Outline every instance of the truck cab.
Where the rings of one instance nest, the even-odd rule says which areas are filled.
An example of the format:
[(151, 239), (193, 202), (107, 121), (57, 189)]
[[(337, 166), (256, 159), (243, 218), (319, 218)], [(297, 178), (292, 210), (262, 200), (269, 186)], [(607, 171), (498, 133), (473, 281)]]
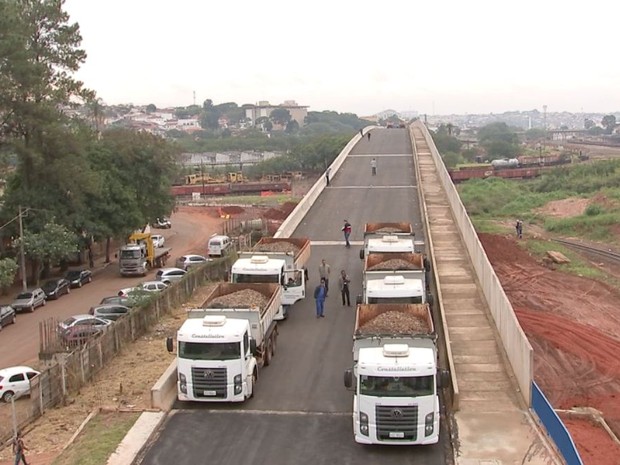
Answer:
[(400, 275), (393, 275), (375, 279), (370, 278), (364, 280), (363, 294), (357, 298), (357, 303), (372, 304), (390, 303), (409, 304), (414, 304), (431, 303), (432, 298), (425, 288), (424, 281), (418, 278), (410, 278)]
[(364, 444), (424, 445), (437, 443), (439, 439), (439, 399), (437, 391), (435, 351), (432, 341), (428, 341), (428, 347), (409, 347), (406, 343), (394, 344), (386, 344), (380, 347), (368, 347), (360, 349), (354, 375), (356, 380), (354, 407), (354, 436), (356, 442)]
[(364, 242), (364, 248), (360, 252), (360, 260), (372, 253), (415, 253), (423, 246), (424, 242), (422, 241), (415, 241), (413, 236), (384, 235), (379, 237), (368, 237)]
[(250, 325), (248, 320), (229, 318), (223, 315), (208, 315), (201, 318), (188, 318), (177, 334), (178, 399), (184, 401), (241, 402), (252, 396), (257, 370), (256, 361), (252, 355), (251, 348)]

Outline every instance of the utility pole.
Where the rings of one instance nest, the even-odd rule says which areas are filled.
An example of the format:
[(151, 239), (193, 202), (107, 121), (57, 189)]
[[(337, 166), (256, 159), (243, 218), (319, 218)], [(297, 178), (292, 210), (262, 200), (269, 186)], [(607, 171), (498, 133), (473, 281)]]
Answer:
[(24, 238), (23, 233), (23, 219), (22, 221), (23, 214), (21, 204), (18, 208), (19, 223), (20, 245), (20, 263), (22, 278), (22, 283), (23, 291), (27, 291), (27, 281), (26, 272), (25, 257), (23, 241)]

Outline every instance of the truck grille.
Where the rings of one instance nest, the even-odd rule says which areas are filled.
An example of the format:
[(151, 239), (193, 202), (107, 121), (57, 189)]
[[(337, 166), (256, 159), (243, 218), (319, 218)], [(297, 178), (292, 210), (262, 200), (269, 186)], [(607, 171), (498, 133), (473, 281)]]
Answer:
[(193, 367), (191, 373), (192, 377), (193, 393), (196, 398), (227, 398), (227, 368), (205, 368)]
[(418, 406), (382, 406), (376, 405), (377, 439), (394, 441), (417, 440)]

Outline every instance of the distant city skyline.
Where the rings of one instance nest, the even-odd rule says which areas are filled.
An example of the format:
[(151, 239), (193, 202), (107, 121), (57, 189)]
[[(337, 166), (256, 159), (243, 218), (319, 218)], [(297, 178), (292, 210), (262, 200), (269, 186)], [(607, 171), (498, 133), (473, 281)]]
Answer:
[(548, 108), (547, 112), (610, 113), (620, 111), (620, 92), (616, 91), (620, 73), (620, 61), (613, 59), (613, 43), (602, 39), (616, 29), (613, 4), (584, 6), (552, 0), (545, 2), (524, 0), (507, 13), (505, 4), (481, 0), (419, 3), (401, 0), (369, 7), (355, 2), (316, 0), (300, 13), (285, 0), (221, 2), (144, 0), (95, 2), (80, 0), (66, 0), (65, 7), (72, 23), (78, 21), (88, 59), (76, 75), (107, 104), (154, 104), (158, 107), (186, 106), (203, 101), (253, 103), (263, 100), (276, 104), (292, 99), (314, 111), (332, 110), (366, 116), (390, 109), (433, 115), (498, 113)]

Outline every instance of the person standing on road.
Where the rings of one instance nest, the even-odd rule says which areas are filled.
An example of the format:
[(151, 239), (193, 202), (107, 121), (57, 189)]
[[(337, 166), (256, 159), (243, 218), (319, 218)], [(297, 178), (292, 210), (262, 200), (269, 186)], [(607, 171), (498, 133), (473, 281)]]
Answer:
[(316, 318), (324, 317), (324, 307), (325, 299), (327, 295), (325, 284), (325, 280), (321, 279), (320, 284), (315, 288), (314, 295), (316, 307)]
[(368, 131), (367, 134), (368, 141), (370, 141), (371, 135), (370, 131)]
[(25, 446), (22, 438), (21, 431), (17, 431), (16, 435), (13, 441), (13, 452), (15, 455), (15, 465), (19, 465), (22, 461), (24, 465), (28, 465), (25, 455), (25, 451), (28, 450)]
[(326, 263), (326, 259), (322, 259), (321, 264), (320, 266), (319, 264), (319, 275), (320, 279), (324, 282), (325, 292), (325, 297), (329, 296), (328, 295), (329, 287), (330, 265)]
[(349, 288), (350, 280), (345, 270), (341, 270), (341, 273), (339, 279), (339, 284), (341, 292), (342, 300), (342, 305), (345, 306), (346, 301), (346, 305), (350, 307), (350, 293)]
[(363, 136), (363, 128), (360, 128), (359, 133), (360, 131), (360, 136), (364, 137)]
[(326, 185), (329, 186), (330, 184), (330, 172), (331, 168), (328, 168), (326, 171), (325, 175), (326, 179)]
[(371, 163), (371, 172), (372, 176), (375, 176), (377, 173), (377, 163), (376, 158), (372, 158)]
[(350, 248), (350, 244), (349, 239), (352, 229), (351, 224), (345, 219), (344, 221), (344, 225), (342, 229), (344, 235), (345, 241), (345, 247)]

